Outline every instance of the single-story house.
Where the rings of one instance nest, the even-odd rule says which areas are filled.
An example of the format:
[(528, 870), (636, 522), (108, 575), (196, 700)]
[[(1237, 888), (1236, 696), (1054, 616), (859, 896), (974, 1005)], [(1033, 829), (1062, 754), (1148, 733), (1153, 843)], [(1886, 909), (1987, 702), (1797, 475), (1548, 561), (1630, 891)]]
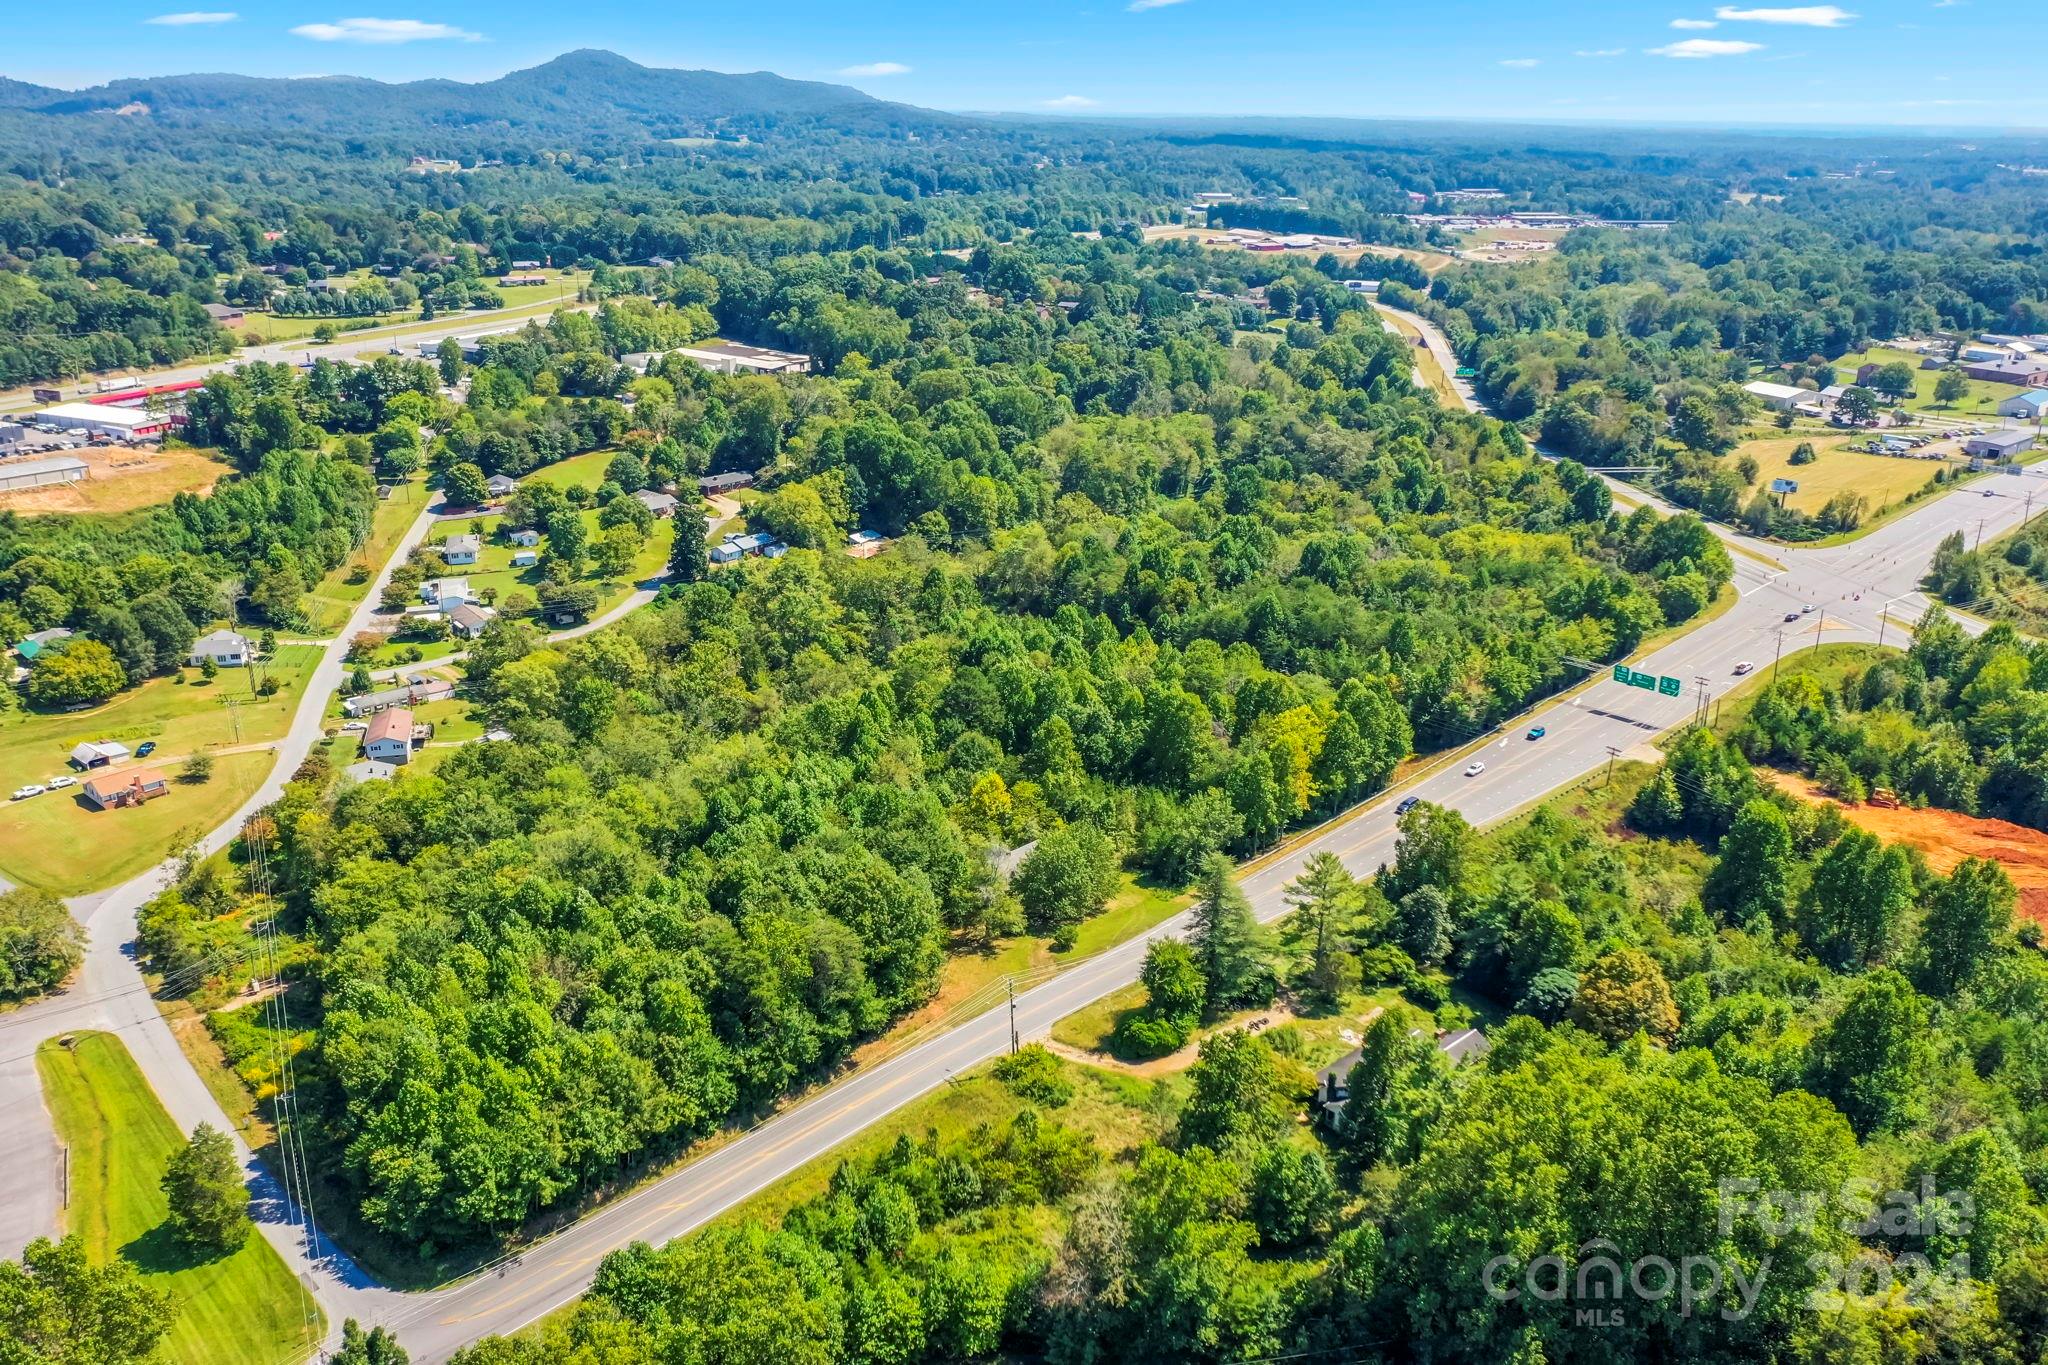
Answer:
[(732, 471), (698, 477), (697, 482), (701, 493), (708, 495), (727, 493), (751, 487), (756, 483), (756, 477), (752, 472)]
[(1820, 399), (1830, 407), (1838, 404), (1850, 386), (1842, 384), (1833, 384), (1823, 388), (1819, 392)]
[(1743, 386), (1745, 392), (1762, 401), (1766, 406), (1778, 411), (1791, 411), (1796, 405), (1814, 398), (1814, 391), (1766, 381), (1753, 381)]
[(16, 644), (13, 649), (23, 660), (31, 662), (52, 644), (70, 638), (74, 632), (67, 628), (58, 627), (32, 633)]
[(348, 766), (344, 770), (344, 775), (354, 782), (388, 781), (395, 777), (398, 770), (396, 765), (378, 760), (366, 759)]
[(2048, 388), (2035, 388), (2002, 400), (1995, 409), (1999, 415), (2019, 418), (2028, 421), (2040, 421), (2048, 408)]
[(428, 604), (439, 607), (443, 612), (451, 611), (455, 607), (471, 600), (468, 578), (452, 576), (428, 580), (420, 586), (421, 599)]
[(517, 546), (532, 547), (539, 545), (541, 536), (539, 530), (529, 527), (523, 527), (508, 531), (507, 536), (510, 543)]
[[(1349, 1097), (1348, 1084), (1350, 1073), (1360, 1059), (1363, 1049), (1355, 1049), (1318, 1072), (1315, 1104), (1320, 1122), (1336, 1129), (1341, 1129), (1345, 1104)], [(1455, 1065), (1470, 1058), (1483, 1057), (1492, 1047), (1491, 1041), (1477, 1027), (1438, 1034), (1436, 1048)]]
[(219, 629), (199, 638), (191, 647), (187, 662), (196, 668), (209, 658), (216, 666), (235, 667), (245, 666), (253, 660), (255, 649), (249, 638), (231, 629)]
[(452, 697), (456, 690), (452, 680), (427, 674), (415, 674), (402, 686), (359, 694), (343, 699), (343, 710), (352, 718), (379, 713), (391, 708), (422, 704)]
[(2003, 461), (2030, 450), (2036, 444), (2033, 432), (2022, 431), (1998, 431), (1968, 438), (1963, 442), (1963, 453), (1973, 457)]
[(725, 538), (725, 543), (734, 547), (743, 555), (761, 554), (769, 545), (775, 543), (775, 538), (762, 532), (728, 534)]
[(493, 498), (508, 496), (518, 487), (517, 480), (502, 474), (493, 474), (486, 479), (487, 490)]
[(170, 791), (169, 778), (161, 770), (142, 768), (97, 776), (85, 782), (81, 790), (86, 800), (96, 808), (102, 810), (130, 806), (139, 806)]
[(729, 540), (712, 547), (708, 553), (709, 561), (714, 564), (732, 563), (742, 558), (744, 552)]
[(510, 561), (511, 567), (517, 568), (530, 567), (537, 565), (539, 558), (538, 551), (531, 549), (521, 549), (514, 552)]
[(501, 287), (516, 287), (540, 285), (547, 283), (547, 277), (540, 274), (526, 273), (502, 275), (498, 281)]
[(469, 565), (477, 562), (482, 546), (481, 536), (474, 534), (460, 534), (447, 537), (444, 542), (442, 552), (447, 563), (451, 565)]
[(128, 746), (117, 741), (105, 740), (83, 742), (74, 747), (69, 756), (69, 761), (81, 770), (90, 770), (126, 760), (131, 752)]
[(2011, 359), (2013, 353), (2001, 347), (1978, 345), (1966, 345), (1959, 350), (1957, 358), (1964, 361), (1999, 361)]
[(216, 324), (229, 327), (239, 326), (246, 322), (245, 310), (235, 306), (217, 303), (203, 304), (204, 310)]
[(870, 544), (878, 543), (883, 539), (880, 533), (872, 530), (862, 529), (848, 533), (846, 538), (848, 546), (855, 547)]
[(481, 634), (496, 613), (492, 608), (464, 603), (449, 613), (449, 623), (453, 634), (463, 638), (474, 638)]
[(777, 559), (787, 554), (791, 548), (785, 543), (777, 539), (761, 550), (762, 557), (769, 559)]
[(657, 517), (664, 518), (672, 516), (678, 505), (678, 499), (670, 494), (651, 489), (644, 489), (633, 493), (633, 498), (638, 501)]
[(527, 259), (515, 259), (510, 263), (513, 270), (533, 270), (541, 268), (543, 263), (539, 260)]
[(414, 729), (413, 712), (407, 707), (400, 706), (379, 712), (371, 722), (363, 740), (363, 753), (367, 759), (397, 765), (409, 764), (413, 743)]

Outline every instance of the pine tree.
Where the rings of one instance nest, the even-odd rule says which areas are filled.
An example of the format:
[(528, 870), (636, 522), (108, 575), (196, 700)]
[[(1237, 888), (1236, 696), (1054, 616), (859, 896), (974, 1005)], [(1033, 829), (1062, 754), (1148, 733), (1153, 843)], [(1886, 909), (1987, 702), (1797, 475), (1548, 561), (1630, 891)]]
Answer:
[(1208, 1007), (1212, 1014), (1220, 1014), (1231, 1008), (1261, 1003), (1270, 997), (1273, 986), (1263, 933), (1253, 917), (1250, 905), (1237, 883), (1229, 859), (1213, 854), (1204, 867), (1201, 894), (1192, 910), (1193, 926), (1189, 941), (1208, 984)]
[(204, 1122), (195, 1128), (187, 1145), (173, 1154), (160, 1182), (169, 1204), (169, 1222), (180, 1239), (191, 1245), (221, 1252), (234, 1250), (244, 1242), (252, 1225), (248, 1216), (249, 1195), (229, 1137)]

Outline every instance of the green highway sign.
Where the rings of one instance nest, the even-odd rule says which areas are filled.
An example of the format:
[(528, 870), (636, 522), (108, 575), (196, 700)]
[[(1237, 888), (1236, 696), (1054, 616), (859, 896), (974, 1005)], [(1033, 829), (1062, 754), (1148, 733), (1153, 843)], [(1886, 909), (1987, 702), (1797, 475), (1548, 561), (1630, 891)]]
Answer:
[(1667, 696), (1677, 696), (1681, 694), (1682, 686), (1680, 679), (1668, 676), (1660, 676), (1657, 684), (1659, 693)]
[(1632, 671), (1628, 680), (1631, 686), (1647, 690), (1654, 689), (1656, 685), (1656, 679), (1654, 675)]
[(1613, 680), (1620, 683), (1626, 684), (1630, 682), (1632, 671), (1626, 664), (1616, 664), (1613, 668)]

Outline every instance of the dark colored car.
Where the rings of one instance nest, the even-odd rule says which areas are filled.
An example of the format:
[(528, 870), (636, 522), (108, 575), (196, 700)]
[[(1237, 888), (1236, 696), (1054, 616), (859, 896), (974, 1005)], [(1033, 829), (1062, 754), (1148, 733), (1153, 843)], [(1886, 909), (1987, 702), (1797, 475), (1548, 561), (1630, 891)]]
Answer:
[(135, 756), (139, 758), (148, 757), (156, 748), (156, 741), (146, 741), (139, 745), (135, 751)]
[(1396, 812), (1397, 816), (1405, 813), (1419, 803), (1419, 798), (1412, 795), (1402, 799), (1396, 806)]

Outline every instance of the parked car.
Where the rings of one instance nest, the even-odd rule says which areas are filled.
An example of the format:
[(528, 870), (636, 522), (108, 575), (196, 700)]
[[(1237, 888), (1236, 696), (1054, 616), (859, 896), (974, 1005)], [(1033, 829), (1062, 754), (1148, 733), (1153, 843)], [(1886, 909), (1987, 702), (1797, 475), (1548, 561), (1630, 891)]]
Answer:
[(343, 723), (339, 728), (344, 732), (354, 732), (367, 731), (368, 723), (361, 720), (350, 720)]
[(1486, 764), (1482, 761), (1474, 761), (1463, 770), (1463, 776), (1472, 777), (1480, 774), (1485, 770)]
[(1738, 662), (1735, 666), (1733, 671), (1736, 676), (1743, 676), (1753, 671), (1755, 667), (1754, 662), (1745, 660)]
[(76, 785), (78, 779), (74, 775), (62, 774), (48, 779), (44, 785), (48, 790), (55, 790), (70, 787)]
[(1527, 733), (1525, 738), (1530, 741), (1538, 740), (1544, 737), (1547, 732), (1546, 727), (1539, 725), (1531, 728)]
[(11, 800), (20, 800), (42, 794), (47, 790), (44, 786), (36, 784), (30, 784), (17, 789), (12, 793)]
[(152, 740), (144, 742), (138, 746), (134, 752), (135, 758), (144, 758), (153, 753), (157, 746), (156, 742)]

